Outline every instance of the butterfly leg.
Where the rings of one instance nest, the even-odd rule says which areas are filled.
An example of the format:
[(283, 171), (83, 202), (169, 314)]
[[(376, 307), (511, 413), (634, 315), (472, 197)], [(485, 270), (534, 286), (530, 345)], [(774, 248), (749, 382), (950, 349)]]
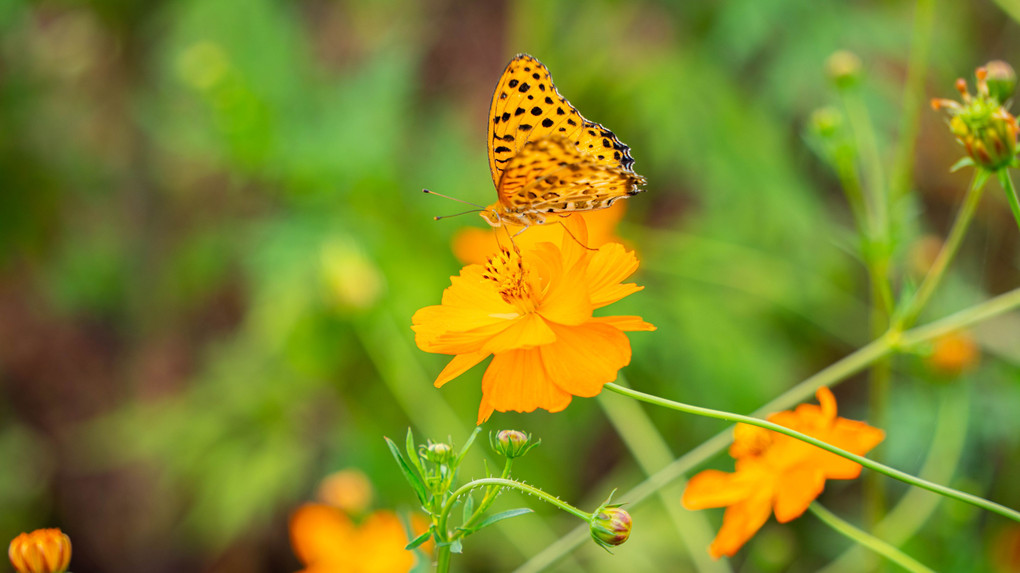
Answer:
[(581, 242), (570, 230), (563, 221), (557, 221), (563, 228), (566, 233), (572, 238), (582, 247), (588, 250), (593, 251), (597, 251), (598, 249), (590, 247)]

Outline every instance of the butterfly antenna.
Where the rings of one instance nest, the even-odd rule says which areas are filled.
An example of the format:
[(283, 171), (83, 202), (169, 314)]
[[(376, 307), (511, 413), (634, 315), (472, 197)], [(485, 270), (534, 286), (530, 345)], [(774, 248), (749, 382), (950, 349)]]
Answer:
[[(472, 202), (438, 193), (427, 189), (423, 189), (423, 192), (427, 194), (435, 195), (440, 197), (476, 207), (480, 211), (484, 211), (485, 207)], [(469, 212), (476, 212), (474, 211), (466, 211)]]
[(483, 211), (485, 210), (480, 208), (478, 209), (473, 209), (453, 214), (438, 216), (433, 216), (434, 220), (438, 221), (444, 219), (458, 216), (466, 214)]
[(581, 247), (591, 251), (597, 251), (598, 249), (587, 246), (576, 237), (564, 223), (563, 221), (557, 222), (562, 226), (565, 232), (578, 243)]

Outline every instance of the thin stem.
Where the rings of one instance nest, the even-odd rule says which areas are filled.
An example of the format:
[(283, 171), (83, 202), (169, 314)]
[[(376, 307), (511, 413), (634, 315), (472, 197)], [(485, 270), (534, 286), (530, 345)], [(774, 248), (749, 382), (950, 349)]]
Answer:
[[(811, 396), (820, 386), (831, 386), (851, 376), (894, 349), (902, 349), (934, 339), (948, 332), (966, 328), (993, 318), (1020, 307), (1020, 287), (932, 323), (912, 329), (894, 337), (888, 334), (864, 346), (802, 381), (755, 411), (752, 415), (761, 416), (791, 407)], [(706, 440), (624, 494), (632, 505), (637, 505), (668, 484), (683, 476), (728, 446), (732, 441), (732, 431), (724, 430)], [(558, 561), (587, 539), (587, 526), (579, 526), (532, 557), (518, 568), (514, 573), (536, 573)]]
[(930, 569), (890, 544), (860, 529), (829, 511), (817, 503), (812, 503), (809, 507), (810, 511), (817, 517), (835, 530), (861, 545), (867, 547), (907, 570), (916, 573), (935, 573)]
[(435, 573), (448, 573), (450, 569), (451, 559), (451, 548), (448, 544), (437, 548), (436, 552)]
[[(466, 528), (470, 528), (478, 522), (491, 504), (495, 501), (499, 486), (493, 486), (489, 487), (486, 491), (482, 500), (469, 518), (463, 523), (461, 527)], [(512, 467), (513, 458), (508, 457), (500, 477), (505, 479), (509, 478)]]
[(974, 177), (965, 197), (964, 202), (950, 231), (949, 235), (936, 259), (919, 288), (908, 303), (896, 324), (899, 328), (908, 327), (913, 323), (926, 304), (941, 280), (944, 273), (959, 247), (980, 201), (981, 195), (990, 173), (982, 169), (977, 169)]
[(992, 511), (1020, 523), (1020, 512), (982, 498), (944, 486), (927, 481), (856, 454), (843, 450), (825, 442), (783, 426), (761, 419), (682, 403), (608, 383), (603, 388), (644, 402), (682, 412), (733, 422), (741, 422), (775, 431), (810, 444), (855, 462), (871, 470), (880, 472), (890, 477), (918, 487)]
[(926, 74), (933, 27), (934, 13), (934, 0), (916, 0), (907, 77), (902, 97), (901, 110), (901, 120), (890, 191), (890, 197), (894, 203), (907, 194), (910, 190), (913, 178), (914, 153), (918, 139), (920, 113), (922, 108), (920, 103), (924, 101), (924, 78)]
[[(610, 422), (647, 477), (674, 461), (675, 457), (669, 446), (652, 422), (641, 404), (632, 400), (623, 399), (605, 394), (599, 394), (598, 401)], [(725, 560), (714, 560), (702, 549), (709, 544), (713, 534), (705, 514), (685, 511), (676, 501), (682, 494), (681, 483), (658, 490), (660, 502), (669, 516), (697, 571), (704, 573), (714, 572), (721, 573), (733, 571)], [(626, 380), (621, 372), (617, 383), (626, 384)]]
[(497, 486), (513, 488), (534, 496), (561, 509), (589, 523), (593, 515), (583, 511), (533, 486), (510, 479), (500, 478), (480, 478), (467, 483), (453, 492), (445, 503), (437, 521), (437, 526), (441, 531), (445, 531), (450, 511), (458, 498), (468, 492), (479, 487), (495, 485)]
[(1017, 193), (1007, 169), (1002, 168), (997, 171), (998, 178), (1005, 192), (1016, 222), (1020, 227), (1020, 200), (1018, 200)]

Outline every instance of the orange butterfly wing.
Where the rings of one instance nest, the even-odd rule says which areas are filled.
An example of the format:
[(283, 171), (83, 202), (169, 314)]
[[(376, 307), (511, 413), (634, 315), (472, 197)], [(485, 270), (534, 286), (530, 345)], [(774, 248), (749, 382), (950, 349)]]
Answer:
[[(499, 81), (493, 96), (488, 127), (488, 148), (491, 173), (498, 192), (499, 202), (506, 207), (524, 211), (564, 212), (605, 208), (617, 198), (637, 194), (646, 180), (631, 169), (634, 162), (627, 146), (605, 127), (587, 120), (557, 91), (547, 68), (536, 59), (526, 54), (520, 54), (511, 60)], [(579, 177), (573, 172), (572, 186), (559, 192), (557, 199), (548, 194), (550, 185), (538, 179), (550, 170), (525, 169), (522, 153), (532, 161), (537, 161), (544, 166), (554, 158), (541, 156), (550, 152), (556, 160), (579, 166), (585, 177)], [(541, 200), (535, 188), (539, 188), (551, 199)], [(594, 187), (585, 188), (586, 182), (601, 181)], [(548, 140), (544, 146), (528, 145)], [(602, 176), (607, 176), (612, 183), (603, 182)], [(509, 170), (514, 174), (513, 178), (506, 178)]]

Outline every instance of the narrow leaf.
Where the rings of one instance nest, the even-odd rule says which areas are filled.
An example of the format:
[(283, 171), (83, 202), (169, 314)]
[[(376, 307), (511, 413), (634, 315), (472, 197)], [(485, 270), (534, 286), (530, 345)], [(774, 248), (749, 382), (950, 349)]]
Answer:
[(407, 550), (412, 550), (416, 548), (424, 543), (429, 540), (432, 535), (432, 531), (430, 527), (430, 529), (416, 538), (408, 544), (405, 548)]
[(527, 508), (518, 508), (491, 515), (469, 531), (472, 533), (479, 530), (494, 524), (500, 521), (522, 515), (535, 512), (533, 509)]
[(465, 500), (463, 508), (463, 517), (462, 521), (467, 522), (474, 513), (474, 500), (473, 495), (469, 494), (465, 496)]
[(404, 459), (395, 443), (387, 437), (384, 438), (393, 456), (408, 482), (409, 482), (419, 499), (420, 503), (425, 504), (427, 499), (427, 491), (424, 485), (416, 474), (412, 470)]
[(409, 426), (405, 441), (405, 448), (410, 462), (418, 471), (419, 475), (425, 476), (425, 472), (418, 453), (411, 428)]

